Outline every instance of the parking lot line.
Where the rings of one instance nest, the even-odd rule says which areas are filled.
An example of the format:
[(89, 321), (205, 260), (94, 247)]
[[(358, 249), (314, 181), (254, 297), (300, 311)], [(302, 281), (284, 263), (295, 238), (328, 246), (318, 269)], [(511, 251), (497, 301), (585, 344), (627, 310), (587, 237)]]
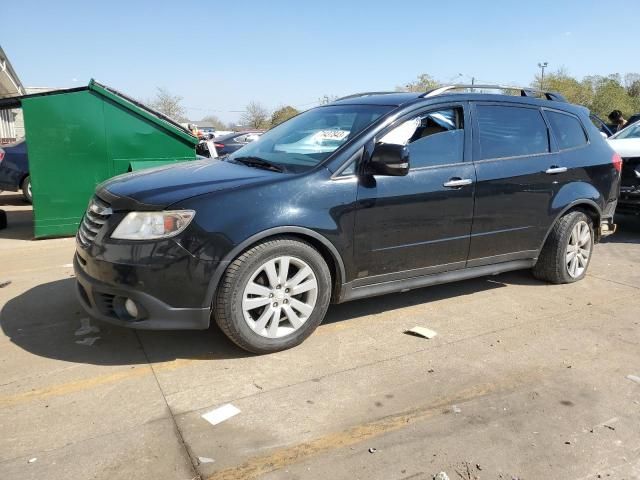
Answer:
[(513, 390), (519, 386), (532, 381), (532, 376), (538, 377), (540, 371), (529, 374), (522, 374), (506, 377), (501, 383), (487, 383), (474, 386), (442, 398), (437, 402), (359, 425), (351, 427), (345, 430), (322, 436), (310, 441), (283, 448), (262, 456), (256, 456), (237, 466), (221, 470), (208, 477), (207, 480), (251, 480), (270, 472), (284, 468), (290, 465), (299, 463), (312, 457), (360, 443), (390, 432), (397, 431), (414, 423), (423, 421), (433, 417), (454, 404), (461, 404), (494, 394), (503, 394)]
[(62, 396), (98, 387), (153, 374), (152, 367), (157, 371), (170, 371), (204, 359), (194, 359), (182, 359), (150, 365), (145, 364), (122, 371), (82, 379), (61, 384), (53, 385), (11, 395), (0, 396), (0, 407), (5, 407), (58, 396)]

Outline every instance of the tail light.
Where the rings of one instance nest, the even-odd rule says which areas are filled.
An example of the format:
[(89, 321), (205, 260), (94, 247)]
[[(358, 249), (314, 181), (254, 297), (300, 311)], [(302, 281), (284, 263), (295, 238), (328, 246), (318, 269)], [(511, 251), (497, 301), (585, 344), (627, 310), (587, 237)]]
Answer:
[(622, 168), (622, 159), (620, 155), (616, 153), (613, 154), (612, 161), (613, 165), (617, 172), (621, 172)]
[(220, 143), (215, 143), (214, 141), (214, 147), (218, 149), (224, 148), (225, 145)]
[(0, 149), (0, 162), (2, 162), (4, 158), (5, 154), (5, 151), (2, 149)]

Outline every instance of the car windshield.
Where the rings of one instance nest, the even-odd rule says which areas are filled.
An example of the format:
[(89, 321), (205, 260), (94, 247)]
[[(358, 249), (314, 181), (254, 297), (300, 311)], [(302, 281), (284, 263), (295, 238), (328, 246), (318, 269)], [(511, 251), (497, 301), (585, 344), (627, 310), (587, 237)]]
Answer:
[(640, 138), (640, 121), (626, 127), (619, 133), (612, 138), (616, 139), (635, 138)]
[(316, 108), (303, 113), (263, 134), (260, 138), (230, 155), (228, 159), (232, 161), (241, 161), (246, 158), (257, 159), (281, 166), (286, 170), (298, 172), (312, 168), (330, 156), (333, 152), (394, 107), (381, 105), (336, 105)]

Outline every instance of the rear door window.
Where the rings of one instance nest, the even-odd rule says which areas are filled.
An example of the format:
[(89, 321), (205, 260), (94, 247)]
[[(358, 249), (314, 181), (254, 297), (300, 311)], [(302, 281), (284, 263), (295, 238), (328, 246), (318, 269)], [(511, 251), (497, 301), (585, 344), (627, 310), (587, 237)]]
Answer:
[(547, 116), (560, 150), (564, 150), (578, 147), (586, 145), (588, 141), (585, 132), (579, 120), (573, 116), (553, 111), (545, 110)]
[(549, 138), (546, 124), (539, 109), (535, 108), (489, 105), (477, 105), (476, 108), (479, 133), (480, 159), (492, 159), (543, 154), (549, 152)]

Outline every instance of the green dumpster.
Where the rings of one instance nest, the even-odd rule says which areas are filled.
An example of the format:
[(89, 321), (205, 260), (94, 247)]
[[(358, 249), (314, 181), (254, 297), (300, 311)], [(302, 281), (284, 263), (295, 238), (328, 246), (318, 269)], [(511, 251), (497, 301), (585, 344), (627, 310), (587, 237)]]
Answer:
[(0, 100), (0, 108), (13, 108), (22, 107), (23, 111), (33, 196), (34, 220), (34, 234), (36, 238), (74, 235), (89, 200), (97, 184), (113, 176), (134, 170), (196, 159), (195, 147), (198, 141), (190, 132), (168, 117), (110, 88), (91, 80), (87, 87), (55, 91)]

